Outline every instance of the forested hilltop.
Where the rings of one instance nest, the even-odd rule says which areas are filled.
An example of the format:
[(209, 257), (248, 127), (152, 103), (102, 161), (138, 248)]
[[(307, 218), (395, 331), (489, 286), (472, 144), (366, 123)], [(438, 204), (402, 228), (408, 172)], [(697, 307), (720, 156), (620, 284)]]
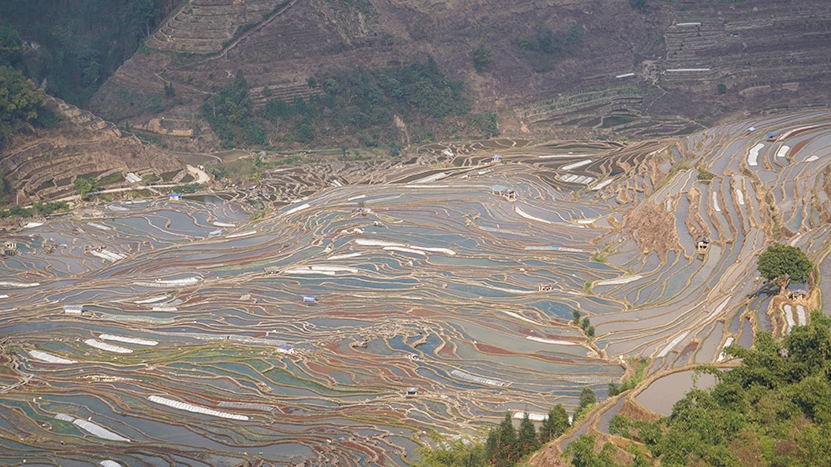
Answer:
[(15, 49), (15, 60), (20, 71), (49, 94), (81, 107), (87, 107), (91, 97), (106, 80), (128, 59), (135, 53), (141, 43), (182, 0), (66, 0), (60, 1), (38, 0), (0, 0), (0, 49)]

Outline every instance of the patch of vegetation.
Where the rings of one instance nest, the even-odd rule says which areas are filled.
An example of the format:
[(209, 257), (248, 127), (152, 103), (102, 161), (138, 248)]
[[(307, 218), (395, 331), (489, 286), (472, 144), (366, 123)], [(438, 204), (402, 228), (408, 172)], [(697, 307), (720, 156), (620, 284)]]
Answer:
[(697, 179), (701, 181), (708, 182), (714, 179), (716, 176), (715, 174), (709, 171), (701, 165), (696, 165), (697, 175)]
[(645, 373), (651, 361), (646, 358), (637, 358), (629, 361), (629, 365), (634, 365), (634, 374), (620, 384), (616, 383), (609, 383), (608, 393), (610, 397), (615, 396), (636, 387), (644, 378)]
[(208, 166), (208, 171), (212, 173), (217, 180), (228, 180), (234, 182), (242, 182), (254, 180), (258, 170), (252, 158), (242, 158), (224, 162), (214, 165)]
[(524, 51), (526, 60), (536, 72), (546, 72), (552, 70), (560, 59), (567, 55), (572, 54), (583, 41), (582, 30), (579, 26), (575, 25), (566, 30), (556, 31), (543, 22), (538, 22), (535, 29), (535, 36), (520, 36), (518, 43), (519, 47)]
[(173, 170), (173, 171), (162, 173), (161, 176), (162, 181), (169, 183), (170, 182), (180, 173), (180, 170)]
[(414, 63), (408, 66), (370, 70), (359, 68), (324, 77), (312, 83), (326, 91), (324, 95), (313, 95), (306, 99), (297, 97), (291, 103), (278, 98), (269, 99), (261, 111), (254, 113), (243, 72), (238, 71), (235, 81), (205, 100), (202, 106), (203, 114), (219, 138), (228, 146), (238, 143), (259, 146), (300, 143), (310, 145), (321, 139), (356, 139), (359, 144), (368, 147), (382, 146), (399, 139), (398, 131), (392, 123), (394, 115), (398, 115), (413, 128), (409, 134), (418, 134), (420, 129), (443, 122), (446, 117), (467, 114), (470, 109), (470, 102), (463, 81), (447, 79), (433, 59), (429, 59), (423, 63)]
[(99, 182), (97, 178), (93, 177), (86, 178), (80, 177), (75, 180), (74, 186), (76, 191), (82, 200), (86, 198), (90, 193), (97, 191), (99, 186)]
[(573, 310), (573, 319), (572, 324), (578, 327), (583, 330), (586, 335), (591, 338), (595, 335), (595, 328), (591, 325), (589, 316), (582, 317), (578, 310)]
[(591, 261), (602, 263), (606, 263), (609, 255), (613, 253), (613, 248), (609, 245), (605, 245), (602, 249), (594, 252), (590, 258)]
[(813, 270), (813, 264), (804, 252), (797, 247), (774, 243), (757, 257), (757, 269), (762, 277), (769, 282), (780, 286), (780, 294), (784, 294), (791, 281), (798, 284), (807, 282)]
[(180, 184), (175, 186), (171, 188), (171, 191), (175, 193), (188, 194), (193, 194), (199, 189), (200, 185), (199, 183), (187, 183), (185, 184)]
[[(0, 66), (0, 143), (12, 133), (24, 129), (32, 129), (44, 104), (43, 91), (32, 88), (22, 73), (8, 66)], [(0, 55), (3, 49), (0, 43)]]
[(248, 216), (251, 221), (258, 221), (264, 219), (269, 212), (268, 208), (264, 203), (258, 202), (256, 206), (254, 211)]
[(482, 73), (488, 64), (492, 62), (494, 58), (494, 53), (491, 47), (490, 47), (483, 38), (472, 51), (472, 58), (474, 67), (477, 73)]
[[(712, 465), (725, 466), (810, 466), (827, 465), (831, 454), (831, 382), (828, 377), (831, 372), (831, 320), (818, 311), (813, 311), (808, 326), (797, 326), (779, 342), (769, 332), (759, 332), (751, 350), (734, 345), (727, 348), (726, 352), (742, 361), (739, 367), (724, 372), (705, 367), (701, 371), (713, 374), (719, 382), (710, 390), (693, 389), (673, 406), (672, 415), (653, 422), (634, 420), (618, 415), (610, 421), (610, 432), (629, 438), (649, 451), (652, 463), (643, 460), (639, 465), (686, 466)], [(566, 452), (573, 465), (617, 465), (606, 456), (615, 448), (604, 446), (599, 455), (594, 453), (594, 440), (582, 437), (574, 442), (592, 448)]]
[(10, 182), (6, 178), (4, 173), (0, 170), (0, 205), (5, 205), (8, 201), (9, 196), (12, 194), (12, 188)]
[(99, 185), (105, 185), (109, 184), (118, 183), (124, 181), (124, 175), (120, 172), (115, 172), (99, 180)]
[(57, 213), (69, 212), (69, 204), (63, 201), (59, 201), (57, 202), (35, 203), (32, 207), (26, 208), (16, 205), (12, 206), (8, 209), (0, 210), (0, 217), (5, 218), (15, 216), (27, 218), (37, 215), (45, 216)]
[(142, 175), (141, 180), (142, 184), (145, 185), (151, 184), (156, 182), (160, 180), (160, 179), (156, 174), (151, 173)]
[(46, 92), (80, 107), (86, 107), (91, 97), (115, 70), (137, 50), (139, 45), (163, 19), (166, 0), (134, 0), (128, 1), (88, 0), (72, 0), (57, 2), (50, 0), (0, 0), (0, 9), (3, 13), (2, 20), (28, 40), (39, 46), (19, 57), (20, 66), (14, 65), (36, 84), (46, 83)]
[(136, 130), (133, 130), (133, 134), (134, 134), (143, 142), (151, 144), (160, 147), (165, 148), (166, 146), (157, 135), (150, 133), (145, 132)]
[(479, 114), (472, 114), (470, 117), (470, 126), (481, 133), (483, 137), (488, 138), (499, 136), (498, 123), (498, 116), (495, 112), (487, 111)]
[(576, 421), (580, 420), (594, 408), (597, 402), (597, 398), (593, 390), (588, 387), (584, 387), (581, 392), (578, 405), (573, 416), (573, 420)]
[[(480, 441), (460, 440), (448, 441), (434, 432), (431, 436), (437, 444), (435, 448), (422, 447), (417, 450), (422, 459), (414, 465), (418, 467), (511, 467), (517, 465), (524, 465), (523, 461), (542, 446), (566, 432), (570, 427), (568, 415), (561, 404), (557, 404), (550, 412), (537, 431), (534, 424), (526, 413), (518, 429), (514, 428), (510, 413), (507, 413), (500, 424), (489, 429), (484, 444)], [(584, 388), (584, 393), (594, 395), (590, 388)]]

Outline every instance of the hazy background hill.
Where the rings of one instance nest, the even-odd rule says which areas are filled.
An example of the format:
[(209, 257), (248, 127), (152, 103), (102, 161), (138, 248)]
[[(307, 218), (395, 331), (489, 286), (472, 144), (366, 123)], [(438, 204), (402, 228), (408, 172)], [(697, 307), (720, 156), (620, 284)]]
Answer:
[[(92, 108), (108, 119), (150, 120), (161, 107), (168, 125), (204, 132), (199, 107), (207, 96), (233, 81), (238, 69), (244, 72), (254, 110), (276, 97), (290, 103), (295, 99), (330, 93), (326, 79), (359, 66), (366, 70), (405, 66), (432, 57), (448, 79), (463, 81), (471, 103), (471, 113), (498, 112), (501, 131), (564, 134), (561, 123), (582, 134), (646, 136), (681, 132), (741, 113), (826, 104), (830, 88), (828, 84), (831, 4), (809, 0), (783, 1), (772, 0), (644, 2), (620, 0), (499, 2), (488, 0), (467, 1), (293, 0), (192, 0), (181, 5), (147, 41), (144, 50), (131, 58), (106, 82), (92, 100)], [(422, 125), (421, 139), (477, 131), (463, 120), (449, 125)], [(414, 142), (413, 132), (381, 130), (382, 138)], [(272, 145), (285, 136), (278, 126), (266, 125)], [(165, 82), (173, 87), (177, 101), (165, 100)], [(380, 127), (392, 127), (396, 121), (391, 117)], [(478, 47), (480, 61), (473, 62)]]

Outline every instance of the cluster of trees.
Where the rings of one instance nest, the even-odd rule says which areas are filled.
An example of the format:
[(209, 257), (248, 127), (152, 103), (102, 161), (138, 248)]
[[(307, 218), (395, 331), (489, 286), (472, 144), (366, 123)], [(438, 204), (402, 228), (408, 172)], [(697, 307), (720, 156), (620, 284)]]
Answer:
[[(693, 389), (674, 405), (671, 416), (652, 422), (617, 415), (610, 420), (609, 432), (638, 442), (629, 445), (634, 460), (626, 465), (639, 467), (652, 465), (673, 466), (694, 466), (711, 465), (728, 467), (753, 466), (806, 466), (828, 465), (831, 458), (831, 329), (831, 320), (819, 311), (813, 311), (808, 326), (796, 326), (783, 340), (776, 340), (769, 332), (759, 332), (751, 349), (731, 345), (725, 351), (741, 360), (741, 366), (726, 372), (705, 365), (698, 370), (716, 376), (718, 384), (710, 390)], [(813, 270), (813, 264), (801, 249), (789, 245), (771, 244), (757, 259), (757, 269), (769, 283), (777, 285), (782, 295), (790, 282), (806, 282)], [(575, 466), (615, 467), (616, 448), (608, 442), (596, 453), (594, 436), (584, 435), (569, 445), (563, 454)], [(624, 390), (625, 385), (610, 388), (610, 394)]]
[(0, 41), (4, 41), (3, 27), (15, 29), (27, 41), (34, 45), (25, 55), (20, 54), (20, 66), (15, 66), (28, 78), (38, 84), (45, 83), (47, 92), (75, 105), (85, 107), (91, 97), (109, 76), (138, 49), (141, 40), (147, 37), (164, 17), (165, 9), (175, 7), (178, 2), (169, 0), (69, 0), (58, 2), (51, 0), (32, 0), (28, 1), (0, 0), (0, 9), (6, 24), (0, 27)]
[[(0, 144), (13, 132), (26, 128), (30, 129), (35, 125), (46, 122), (44, 110), (42, 111), (44, 104), (43, 92), (34, 88), (27, 80), (26, 76), (18, 69), (23, 66), (23, 43), (16, 30), (8, 24), (0, 23)], [(5, 193), (6, 183), (3, 181), (2, 191), (1, 196)]]
[[(290, 143), (296, 141), (308, 144), (324, 135), (328, 137), (352, 138), (355, 134), (359, 144), (370, 147), (388, 144), (397, 140), (397, 131), (393, 123), (393, 116), (397, 115), (414, 128), (427, 128), (431, 123), (440, 123), (448, 116), (468, 114), (471, 103), (462, 80), (448, 80), (431, 57), (424, 63), (414, 63), (407, 66), (369, 70), (358, 68), (318, 79), (309, 79), (309, 87), (321, 87), (324, 93), (304, 99), (299, 97), (290, 102), (277, 98), (268, 99), (263, 109), (255, 112), (252, 107), (244, 77), (239, 71), (236, 79), (218, 93), (207, 98), (202, 107), (203, 114), (219, 137), (228, 144), (239, 143), (268, 146), (281, 142)], [(496, 134), (496, 119), (494, 114), (481, 117), (476, 121), (487, 133)], [(266, 88), (263, 92), (268, 98), (269, 92)]]
[(86, 178), (82, 177), (78, 177), (74, 183), (74, 187), (76, 191), (79, 195), (81, 199), (85, 199), (89, 194), (97, 191), (99, 187), (99, 181), (97, 178), (93, 177)]
[(39, 114), (44, 105), (44, 99), (42, 91), (33, 89), (22, 73), (8, 66), (0, 66), (0, 143), (12, 133), (24, 128), (32, 128), (37, 121)]
[[(775, 340), (770, 333), (759, 332), (752, 350), (732, 345), (726, 350), (743, 361), (738, 368), (722, 372), (709, 367), (702, 370), (714, 374), (720, 382), (710, 390), (693, 389), (674, 405), (672, 415), (653, 423), (615, 415), (610, 422), (610, 432), (639, 442), (661, 466), (686, 466), (713, 465), (729, 467), (749, 466), (808, 466), (827, 465), (831, 456), (831, 371), (831, 320), (815, 310), (809, 325), (796, 327), (781, 341)], [(594, 441), (587, 438), (574, 447), (570, 445), (567, 454), (573, 457), (573, 465), (613, 466), (611, 445), (594, 454)], [(649, 465), (642, 450), (636, 456), (636, 465)]]
[(205, 118), (209, 123), (212, 129), (221, 140), (229, 142), (238, 141), (243, 141), (250, 144), (257, 144), (242, 136), (256, 133), (256, 121), (250, 121), (253, 106), (249, 96), (249, 89), (242, 70), (238, 70), (234, 80), (217, 93), (206, 98), (202, 105), (202, 111)]
[(34, 203), (33, 206), (28, 208), (17, 205), (13, 205), (7, 209), (0, 210), (0, 218), (15, 216), (27, 218), (37, 215), (45, 216), (55, 213), (69, 211), (69, 205), (63, 201), (59, 201), (57, 202)]
[[(517, 465), (530, 454), (567, 431), (571, 426), (568, 415), (562, 404), (557, 404), (548, 414), (537, 430), (527, 413), (520, 423), (518, 429), (514, 427), (510, 413), (506, 414), (501, 423), (489, 430), (484, 443), (461, 440), (439, 442), (435, 449), (424, 448), (419, 451), (423, 458), (416, 464), (420, 467), (511, 467)], [(592, 409), (597, 401), (595, 393), (587, 387), (582, 390), (578, 406), (575, 410), (574, 420), (578, 420)]]
[(498, 116), (495, 112), (487, 111), (485, 112), (471, 115), (470, 121), (473, 130), (478, 131), (484, 138), (491, 138), (499, 135), (498, 122)]
[(521, 49), (526, 52), (526, 58), (534, 70), (538, 72), (550, 71), (560, 58), (575, 51), (583, 41), (582, 29), (577, 24), (565, 30), (556, 31), (543, 22), (538, 22), (535, 28), (535, 34), (531, 36), (520, 36), (518, 44)]
[(588, 337), (593, 337), (595, 334), (595, 330), (594, 326), (590, 322), (590, 318), (587, 316), (583, 317), (578, 310), (573, 310), (573, 319), (572, 324), (577, 327), (581, 328)]

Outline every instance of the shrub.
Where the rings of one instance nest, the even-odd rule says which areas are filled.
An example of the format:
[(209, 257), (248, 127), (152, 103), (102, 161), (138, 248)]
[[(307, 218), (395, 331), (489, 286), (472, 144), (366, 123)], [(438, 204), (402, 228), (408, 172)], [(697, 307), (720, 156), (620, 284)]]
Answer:
[(477, 46), (473, 49), (472, 54), (473, 62), (475, 70), (479, 73), (482, 73), (487, 65), (493, 61), (494, 53), (490, 46), (482, 39)]

